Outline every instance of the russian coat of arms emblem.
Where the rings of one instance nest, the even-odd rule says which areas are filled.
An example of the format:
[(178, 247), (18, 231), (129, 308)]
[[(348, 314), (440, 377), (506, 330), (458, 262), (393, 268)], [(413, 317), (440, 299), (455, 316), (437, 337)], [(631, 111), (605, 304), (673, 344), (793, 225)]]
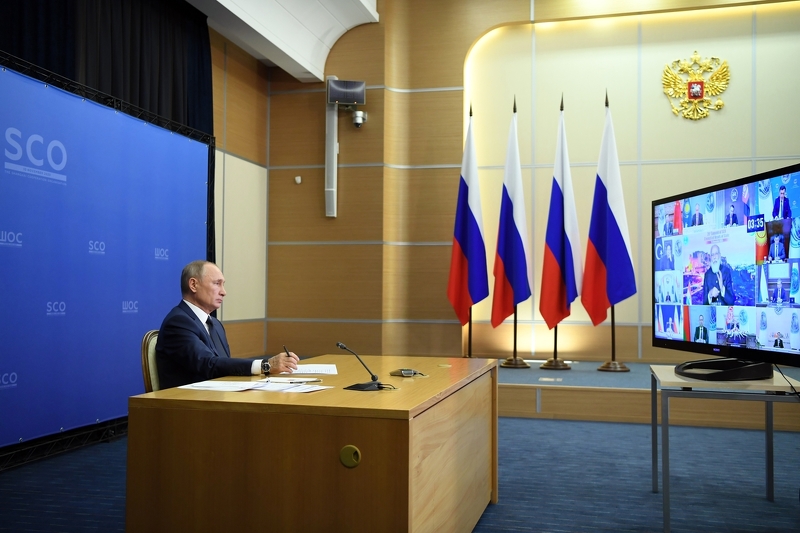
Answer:
[[(673, 112), (676, 116), (680, 115), (687, 119), (698, 120), (708, 117), (711, 110), (720, 110), (725, 104), (720, 98), (716, 98), (728, 88), (730, 73), (727, 61), (723, 61), (716, 57), (704, 59), (696, 51), (688, 60), (684, 59), (675, 60), (664, 68), (662, 79), (663, 90), (669, 101)], [(673, 100), (678, 101), (676, 106)]]

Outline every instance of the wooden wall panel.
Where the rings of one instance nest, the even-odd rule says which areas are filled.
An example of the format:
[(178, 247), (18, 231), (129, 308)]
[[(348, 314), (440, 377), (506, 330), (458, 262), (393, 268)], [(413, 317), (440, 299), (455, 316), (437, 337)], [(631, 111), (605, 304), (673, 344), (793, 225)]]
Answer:
[(446, 294), (448, 281), (451, 246), (384, 246), (383, 285), (383, 315), (384, 319), (405, 318), (452, 320), (455, 316)]
[(426, 0), (410, 0), (403, 2), (385, 2), (381, 17), (386, 26), (387, 71), (385, 84), (399, 88), (459, 87), (463, 84), (463, 67), (468, 51), (476, 40), (488, 30), (498, 25), (530, 20), (530, 0), (508, 0), (488, 2), (477, 0), (466, 3), (462, 0), (440, 0), (433, 2)]
[[(341, 80), (356, 80), (365, 81), (367, 85), (383, 85), (384, 81), (385, 31), (384, 17), (382, 15), (378, 23), (363, 24), (348, 31), (336, 42), (329, 53), (325, 67), (325, 76), (335, 75)], [(378, 13), (382, 13), (384, 7), (379, 5)], [(369, 105), (369, 95), (367, 101)]]
[(226, 148), (225, 143), (226, 139), (225, 134), (225, 67), (226, 41), (224, 37), (214, 30), (209, 28), (210, 43), (211, 47), (212, 77), (214, 134), (216, 141), (216, 148), (224, 150)]
[(325, 91), (326, 86), (325, 82), (308, 83), (301, 82), (296, 79), (278, 67), (268, 67), (269, 83), (269, 90), (271, 94), (277, 92), (302, 90), (303, 91)]
[(226, 150), (248, 160), (266, 166), (267, 130), (267, 71), (264, 65), (238, 47), (229, 42), (226, 46), (226, 122), (225, 134), (226, 140)]
[(450, 324), (434, 323), (406, 323), (391, 322), (382, 324), (382, 355), (406, 355), (458, 357), (462, 355), (461, 348), (461, 327), (459, 323)]
[(325, 165), (325, 124), (326, 94), (323, 90), (319, 92), (307, 92), (270, 94), (270, 126), (272, 133), (270, 137), (270, 166)]
[(378, 245), (270, 245), (268, 252), (268, 291), (269, 299), (267, 312), (269, 318), (377, 319), (381, 318), (382, 282), (382, 247)]
[(384, 240), (391, 242), (451, 242), (453, 237), (453, 228), (460, 177), (460, 167), (440, 169), (408, 169), (386, 168), (384, 174)]
[(415, 93), (402, 93), (387, 91), (386, 95), (385, 162), (397, 165), (414, 165), (451, 164), (460, 166), (463, 150), (463, 137), (462, 133), (464, 120), (462, 103), (463, 91), (450, 91)]
[(244, 358), (257, 357), (265, 354), (265, 337), (266, 323), (263, 319), (254, 321), (226, 321), (224, 324), (226, 333), (231, 350), (232, 357), (239, 357)]
[(356, 164), (382, 164), (384, 159), (384, 132), (385, 92), (382, 88), (374, 90), (367, 90), (365, 106), (359, 106), (358, 109), (367, 112), (367, 120), (359, 129), (354, 126), (352, 120), (352, 112), (340, 109), (338, 114), (339, 122), (338, 134), (340, 146), (339, 153), (339, 165)]
[[(538, 386), (499, 384), (499, 416), (513, 417), (616, 422), (650, 424), (651, 393), (649, 389), (614, 389), (610, 388)], [(759, 402), (720, 400), (673, 398), (670, 402), (670, 425), (706, 427), (721, 427), (764, 430), (764, 404)], [(778, 431), (800, 431), (800, 418), (797, 404), (774, 404), (774, 428)], [(660, 424), (661, 402), (659, 392), (658, 405), (658, 419)], [(537, 405), (537, 389), (541, 391), (541, 403)]]
[[(382, 241), (383, 167), (343, 167), (338, 170), (338, 212), (336, 218), (325, 217), (324, 168), (300, 169), (278, 169), (270, 171), (269, 188), (269, 242), (324, 241)], [(295, 183), (295, 176), (301, 176), (303, 182), (299, 185)]]
[(291, 351), (302, 357), (344, 353), (336, 347), (336, 342), (342, 342), (359, 354), (370, 355), (381, 355), (381, 323), (347, 322), (301, 322), (281, 321), (267, 323), (267, 353), (272, 355), (281, 352), (284, 344)]

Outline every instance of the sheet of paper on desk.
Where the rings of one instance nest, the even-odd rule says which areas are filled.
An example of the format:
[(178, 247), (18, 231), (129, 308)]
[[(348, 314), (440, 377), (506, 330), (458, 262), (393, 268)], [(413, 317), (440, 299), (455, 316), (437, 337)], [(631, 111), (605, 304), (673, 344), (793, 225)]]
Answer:
[(297, 369), (291, 374), (315, 374), (338, 375), (336, 364), (302, 364), (297, 366)]
[(236, 392), (248, 390), (255, 388), (258, 384), (258, 382), (246, 381), (205, 381), (181, 386), (179, 388), (185, 389), (202, 390), (222, 391), (229, 392)]
[(307, 377), (269, 377), (260, 381), (275, 383), (292, 383), (296, 384), (300, 383), (317, 382), (321, 382), (321, 378)]
[(333, 386), (326, 386), (318, 385), (306, 384), (304, 385), (293, 385), (289, 388), (283, 390), (282, 392), (289, 393), (306, 393), (313, 392), (321, 390), (333, 388)]
[(253, 390), (257, 390), (277, 392), (297, 392), (301, 393), (310, 392), (332, 388), (332, 386), (325, 386), (302, 383), (277, 383), (265, 380), (259, 380)]

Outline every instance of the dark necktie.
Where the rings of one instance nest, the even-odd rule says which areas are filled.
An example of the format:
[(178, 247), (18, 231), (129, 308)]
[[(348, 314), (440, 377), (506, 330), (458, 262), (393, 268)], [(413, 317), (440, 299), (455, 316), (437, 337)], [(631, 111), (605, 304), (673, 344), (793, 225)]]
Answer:
[(209, 316), (206, 322), (208, 326), (209, 330), (209, 334), (214, 344), (216, 351), (217, 355), (221, 357), (227, 357), (227, 353), (224, 348), (219, 335), (210, 316)]

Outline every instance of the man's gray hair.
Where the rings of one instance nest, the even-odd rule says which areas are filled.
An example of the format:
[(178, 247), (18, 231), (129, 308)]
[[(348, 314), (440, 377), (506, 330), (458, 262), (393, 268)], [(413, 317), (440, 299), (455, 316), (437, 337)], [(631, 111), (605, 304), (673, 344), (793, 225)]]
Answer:
[(183, 269), (181, 276), (181, 294), (186, 295), (190, 293), (189, 281), (192, 277), (200, 281), (204, 273), (204, 269), (207, 264), (214, 264), (204, 260), (196, 260), (186, 265)]

